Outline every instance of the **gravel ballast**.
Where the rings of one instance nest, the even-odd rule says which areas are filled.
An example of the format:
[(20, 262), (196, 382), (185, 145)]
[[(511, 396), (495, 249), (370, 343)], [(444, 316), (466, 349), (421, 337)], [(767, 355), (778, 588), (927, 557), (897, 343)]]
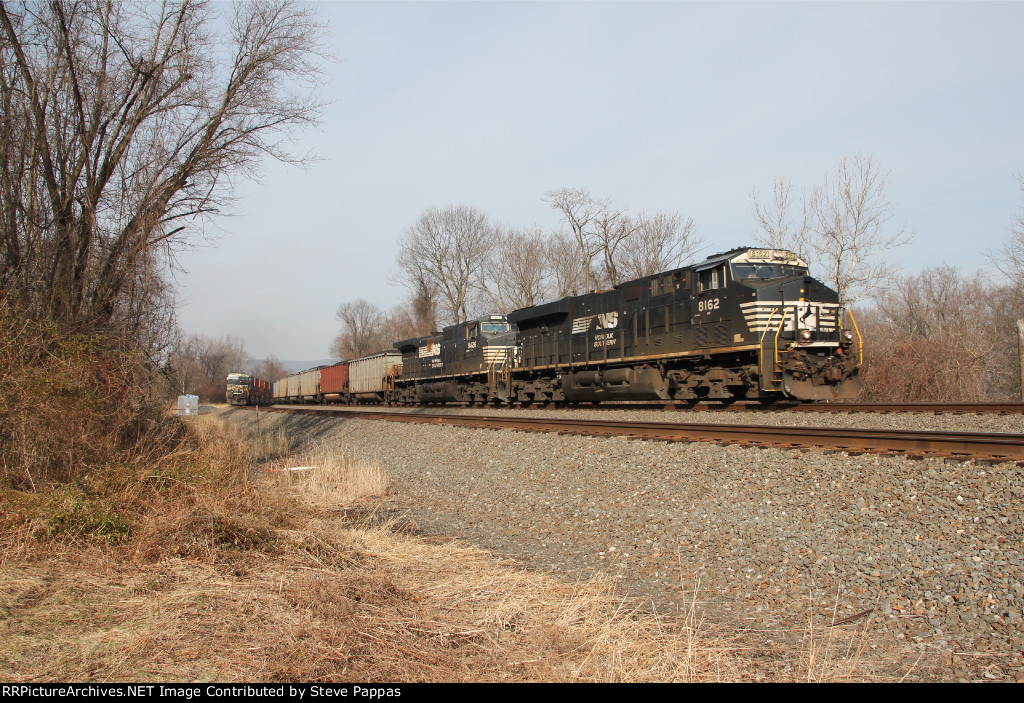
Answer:
[[(716, 625), (759, 634), (766, 649), (790, 632), (848, 619), (870, 623), (873, 647), (885, 647), (911, 678), (1024, 680), (1024, 560), (1023, 555), (1024, 469), (1013, 463), (994, 464), (775, 449), (499, 431), (261, 412), (261, 431), (282, 428), (297, 444), (327, 441), (355, 459), (377, 462), (390, 474), (394, 499), (425, 534), (458, 537), (570, 580), (603, 573), (617, 578), (626, 592), (644, 599), (662, 612), (685, 611), (693, 604)], [(694, 412), (563, 411), (566, 416), (741, 424), (826, 425), (1020, 433), (1021, 416)], [(252, 429), (255, 412), (230, 409), (223, 416)], [(492, 415), (519, 411), (487, 410)]]

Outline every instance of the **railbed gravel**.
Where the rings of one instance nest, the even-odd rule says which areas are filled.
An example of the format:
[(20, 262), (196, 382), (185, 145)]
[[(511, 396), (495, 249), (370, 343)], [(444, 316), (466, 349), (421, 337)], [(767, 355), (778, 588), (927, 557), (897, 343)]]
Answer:
[[(661, 612), (687, 612), (692, 606), (713, 625), (753, 637), (768, 659), (786, 638), (848, 618), (866, 625), (871, 652), (893, 665), (884, 675), (935, 680), (1024, 680), (1024, 559), (1023, 554), (1024, 468), (1014, 463), (991, 464), (833, 452), (499, 431), (277, 413), (261, 414), (262, 430), (281, 426), (297, 444), (327, 440), (352, 457), (379, 463), (391, 476), (393, 509), (404, 511), (424, 534), (461, 538), (531, 567), (573, 580), (603, 573), (617, 579), (625, 592), (643, 599)], [(679, 412), (561, 410), (544, 412), (566, 416), (746, 424), (829, 425), (1020, 433), (1022, 416), (703, 411)], [(419, 412), (509, 414), (523, 411), (426, 408)], [(227, 409), (225, 417), (253, 428), (255, 412)]]

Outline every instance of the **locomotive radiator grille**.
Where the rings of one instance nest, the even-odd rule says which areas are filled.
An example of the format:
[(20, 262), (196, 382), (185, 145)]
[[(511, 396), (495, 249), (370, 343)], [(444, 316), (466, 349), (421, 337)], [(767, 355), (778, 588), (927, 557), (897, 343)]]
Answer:
[(731, 342), (729, 324), (724, 322), (704, 325), (698, 325), (694, 327), (694, 344), (697, 348), (720, 347), (730, 346)]

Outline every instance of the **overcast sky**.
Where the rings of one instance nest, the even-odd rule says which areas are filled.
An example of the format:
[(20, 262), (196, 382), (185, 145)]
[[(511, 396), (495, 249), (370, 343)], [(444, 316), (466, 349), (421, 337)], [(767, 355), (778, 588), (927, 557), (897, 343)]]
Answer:
[(341, 61), (329, 67), (325, 97), (332, 101), (318, 130), (304, 133), (302, 145), (317, 152), (322, 162), (307, 171), (270, 164), (260, 183), (241, 186), (234, 215), (217, 221), (217, 243), (181, 256), (179, 324), (186, 333), (239, 336), (255, 358), (322, 359), (339, 328), (334, 313), (340, 303), (363, 298), (386, 310), (402, 301), (406, 291), (390, 283), (399, 235), (428, 207), (469, 203), (506, 225), (557, 227), (558, 215), (541, 200), (546, 190), (577, 186), (636, 210), (677, 210), (693, 218), (714, 252), (752, 242), (751, 189), (768, 191), (776, 174), (810, 187), (846, 155), (869, 154), (889, 173), (889, 198), (896, 204), (894, 225), (916, 229), (915, 242), (894, 254), (909, 273), (947, 262), (971, 271), (986, 267), (985, 252), (1000, 246), (1024, 201), (1013, 174), (1024, 170), (1024, 3), (636, 2), (332, 2), (318, 5), (331, 24), (331, 47)]

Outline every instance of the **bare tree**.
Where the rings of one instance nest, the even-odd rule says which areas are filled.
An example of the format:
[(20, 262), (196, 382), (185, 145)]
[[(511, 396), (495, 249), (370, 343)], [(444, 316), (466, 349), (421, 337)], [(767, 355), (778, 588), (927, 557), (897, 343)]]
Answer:
[(848, 303), (872, 292), (876, 287), (896, 275), (898, 268), (888, 254), (891, 250), (908, 243), (912, 238), (905, 225), (897, 228), (888, 227), (895, 207), (888, 198), (888, 175), (883, 173), (870, 155), (857, 154), (853, 159), (842, 157), (834, 172), (815, 189), (811, 209), (811, 226), (814, 236), (810, 244), (815, 260), (827, 273), (827, 279), (839, 294), (841, 302)]
[(258, 378), (273, 383), (287, 376), (289, 372), (281, 363), (279, 358), (274, 354), (270, 354), (266, 358), (251, 365), (251, 373)]
[(201, 335), (192, 335), (181, 340), (170, 355), (167, 367), (167, 374), (179, 392), (199, 395), (202, 400), (208, 402), (224, 402), (227, 374), (233, 372), (247, 372), (252, 366), (242, 340), (234, 337), (212, 338)]
[(593, 226), (593, 239), (597, 242), (602, 261), (601, 279), (600, 283), (602, 287), (611, 288), (622, 280), (620, 276), (618, 251), (623, 242), (636, 233), (638, 228), (638, 223), (628, 214), (626, 210), (615, 207), (610, 200), (605, 200), (602, 204), (594, 219)]
[(752, 190), (752, 214), (759, 228), (754, 236), (756, 242), (775, 249), (792, 250), (805, 258), (809, 255), (806, 250), (810, 229), (807, 199), (805, 195), (800, 198), (800, 220), (794, 221), (791, 212), (795, 205), (792, 182), (787, 178), (778, 176), (773, 179), (772, 196), (769, 202), (761, 202), (757, 189)]
[(406, 304), (410, 319), (409, 336), (421, 336), (429, 334), (437, 329), (437, 299), (438, 295), (436, 286), (431, 285), (425, 277), (417, 276), (412, 282), (412, 290), (411, 297)]
[(480, 279), (480, 269), (487, 259), (493, 239), (493, 229), (485, 213), (466, 205), (455, 205), (444, 209), (432, 208), (423, 213), (415, 223), (408, 228), (400, 239), (397, 260), (404, 282), (415, 290), (436, 292), (442, 325), (467, 321), (474, 287)]
[(620, 245), (618, 256), (618, 269), (623, 277), (628, 280), (651, 275), (679, 267), (693, 259), (705, 242), (695, 235), (696, 227), (692, 218), (686, 217), (677, 212), (661, 212), (652, 214), (640, 213), (636, 219), (636, 225)]
[[(341, 324), (341, 331), (332, 343), (329, 350), (332, 355), (344, 360), (356, 359), (381, 350), (382, 343), (381, 334), (385, 319), (383, 312), (376, 306), (363, 299), (341, 304), (335, 315)], [(391, 347), (389, 342), (385, 348)]]
[(320, 72), (322, 26), (313, 9), (285, 1), (234, 3), (234, 17), (218, 32), (217, 5), (200, 0), (170, 0), (160, 3), (53, 2), (0, 3), (0, 103), (3, 109), (0, 131), (0, 282), (5, 293), (36, 316), (78, 325), (106, 325), (134, 306), (136, 297), (147, 295), (146, 278), (156, 272), (165, 256), (194, 236), (205, 217), (222, 209), (232, 196), (235, 179), (254, 174), (265, 156), (301, 164), (287, 149), (293, 129), (312, 123), (322, 105), (315, 91)]
[(423, 327), (416, 311), (416, 300), (414, 299), (398, 305), (385, 313), (380, 330), (381, 349), (393, 348), (395, 342), (413, 337), (423, 336), (436, 331), (433, 327), (427, 328)]
[(548, 296), (550, 273), (543, 253), (547, 244), (547, 238), (542, 229), (536, 226), (529, 230), (496, 228), (495, 239), (490, 259), (482, 271), (483, 277), (481, 286), (491, 310), (497, 312), (506, 312), (539, 304)]
[(352, 360), (387, 349), (392, 348), (395, 341), (428, 334), (434, 329), (424, 329), (418, 319), (415, 299), (401, 304), (386, 312), (381, 310), (376, 306), (361, 299), (350, 303), (345, 303), (338, 307), (337, 317), (342, 326), (339, 334), (331, 344), (330, 351), (332, 355), (345, 360)]
[(1019, 385), (1014, 317), (1022, 312), (1010, 286), (996, 286), (977, 275), (965, 276), (952, 266), (925, 269), (920, 274), (898, 277), (889, 282), (887, 295), (879, 298), (877, 310), (864, 315), (864, 334), (870, 341), (864, 382), (869, 398), (890, 401), (939, 400), (1003, 400), (1017, 396)]
[(572, 291), (578, 293), (589, 291), (591, 287), (592, 267), (594, 260), (601, 251), (602, 243), (595, 233), (593, 226), (600, 214), (609, 207), (606, 202), (593, 198), (587, 189), (579, 188), (561, 188), (545, 192), (545, 201), (554, 209), (560, 212), (564, 221), (569, 226), (569, 233), (576, 245), (576, 252), (580, 262), (580, 268), (583, 273), (584, 285), (582, 291)]
[(889, 224), (894, 215), (894, 206), (888, 197), (888, 177), (869, 155), (856, 154), (853, 158), (843, 156), (832, 173), (813, 189), (810, 199), (801, 198), (802, 218), (796, 225), (789, 214), (793, 203), (792, 186), (786, 178), (775, 178), (771, 203), (762, 203), (754, 190), (752, 213), (761, 230), (759, 240), (768, 245), (794, 249), (824, 272), (823, 278), (835, 288), (844, 304), (853, 302), (873, 292), (876, 286), (896, 275), (898, 269), (888, 252), (911, 241), (913, 234), (905, 227), (893, 227)]
[(556, 232), (550, 236), (540, 254), (544, 259), (545, 266), (551, 273), (551, 292), (554, 298), (558, 299), (571, 295), (577, 295), (585, 293), (588, 280), (588, 271), (579, 253), (579, 249), (576, 242), (572, 236), (563, 232)]

